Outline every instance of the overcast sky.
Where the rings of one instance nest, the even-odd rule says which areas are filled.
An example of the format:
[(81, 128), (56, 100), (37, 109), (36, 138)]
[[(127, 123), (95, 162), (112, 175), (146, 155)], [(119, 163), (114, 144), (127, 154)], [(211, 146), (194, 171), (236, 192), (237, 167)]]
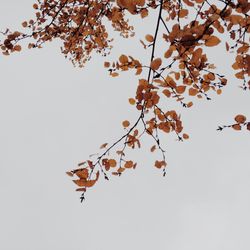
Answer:
[[(125, 119), (136, 119), (136, 111), (128, 103), (128, 97), (134, 96), (137, 82), (132, 73), (125, 73), (119, 78), (110, 78), (102, 66), (104, 59), (96, 55), (83, 69), (74, 68), (60, 53), (59, 42), (47, 44), (43, 50), (26, 50), (8, 57), (0, 57), (0, 195), (1, 199), (0, 228), (0, 250), (125, 250), (129, 249), (158, 250), (245, 250), (250, 248), (249, 226), (250, 222), (250, 161), (249, 157), (250, 133), (246, 131), (239, 132), (230, 130), (220, 133), (216, 131), (218, 125), (230, 123), (236, 114), (245, 113), (250, 119), (249, 100), (249, 92), (244, 92), (239, 88), (240, 82), (232, 77), (233, 73), (230, 66), (233, 57), (224, 54), (224, 44), (210, 55), (210, 59), (218, 65), (219, 70), (228, 76), (230, 82), (221, 96), (212, 95), (212, 102), (196, 100), (193, 109), (181, 110), (186, 132), (190, 134), (190, 140), (183, 143), (177, 142), (173, 136), (163, 138), (167, 151), (168, 171), (164, 179), (161, 172), (152, 166), (157, 154), (150, 154), (149, 149), (153, 142), (146, 141), (141, 150), (133, 153), (134, 160), (138, 162), (137, 170), (127, 172), (120, 178), (112, 177), (110, 182), (102, 181), (86, 194), (87, 201), (81, 204), (73, 182), (65, 175), (65, 171), (75, 168), (78, 162), (87, 159), (90, 154), (98, 152), (99, 145), (105, 142), (112, 142), (124, 132), (120, 122)], [(7, 27), (18, 29), (22, 21), (32, 16), (32, 0), (11, 0), (1, 1), (0, 16), (0, 29)], [(138, 29), (138, 36), (131, 40), (120, 40), (114, 43), (113, 58), (124, 52), (145, 56), (145, 51), (140, 47), (139, 39), (155, 27), (151, 18), (143, 21), (148, 30)]]

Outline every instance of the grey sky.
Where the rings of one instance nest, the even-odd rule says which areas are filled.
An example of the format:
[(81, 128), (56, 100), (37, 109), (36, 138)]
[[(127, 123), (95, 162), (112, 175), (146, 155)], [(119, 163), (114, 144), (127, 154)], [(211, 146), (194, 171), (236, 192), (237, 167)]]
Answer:
[[(218, 66), (220, 70), (229, 76), (230, 82), (220, 97), (214, 95), (211, 102), (196, 100), (194, 108), (181, 111), (186, 132), (190, 134), (190, 140), (183, 143), (176, 142), (173, 136), (163, 138), (166, 143), (168, 166), (167, 175), (164, 179), (161, 172), (152, 166), (157, 154), (148, 154), (152, 141), (146, 141), (141, 150), (132, 153), (139, 166), (135, 171), (129, 171), (120, 178), (113, 177), (109, 182), (102, 181), (87, 193), (87, 200), (83, 205), (79, 201), (79, 193), (74, 192), (75, 186), (65, 174), (66, 170), (74, 168), (78, 162), (87, 158), (90, 154), (98, 152), (98, 146), (105, 142), (111, 142), (123, 133), (121, 122), (124, 118), (132, 120), (136, 118), (136, 113), (126, 99), (133, 96), (137, 82), (132, 73), (125, 73), (119, 78), (110, 78), (102, 66), (104, 59), (97, 56), (83, 69), (74, 68), (60, 53), (58, 42), (47, 44), (43, 50), (27, 50), (9, 57), (1, 57), (0, 62), (1, 77), (0, 106), (0, 192), (1, 202), (0, 225), (0, 250), (123, 250), (127, 249), (162, 250), (244, 250), (250, 248), (249, 226), (250, 222), (250, 162), (249, 157), (250, 135), (248, 131), (236, 132), (229, 130), (219, 134), (216, 130), (217, 125), (229, 123), (236, 114), (245, 113), (250, 119), (249, 102), (249, 93), (238, 88), (240, 83), (232, 77), (230, 56), (226, 57), (222, 49), (216, 50), (210, 57)], [(0, 30), (7, 26), (17, 30), (25, 18), (32, 17), (32, 0), (20, 1), (2, 1), (0, 10), (1, 24)], [(143, 55), (144, 50), (139, 47), (138, 37), (133, 40), (118, 41), (114, 43), (113, 58), (122, 53)], [(150, 32), (141, 29), (138, 33), (142, 35)], [(146, 27), (153, 27), (149, 19)]]

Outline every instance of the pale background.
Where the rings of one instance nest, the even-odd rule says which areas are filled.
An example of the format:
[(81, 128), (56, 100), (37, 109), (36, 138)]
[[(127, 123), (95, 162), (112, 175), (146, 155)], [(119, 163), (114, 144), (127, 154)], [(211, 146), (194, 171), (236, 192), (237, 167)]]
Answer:
[[(231, 57), (225, 57), (224, 44), (209, 57), (219, 65), (220, 72), (226, 73), (230, 80), (222, 96), (212, 95), (213, 101), (195, 101), (195, 106), (191, 109), (182, 111), (185, 129), (190, 135), (190, 140), (183, 143), (176, 142), (173, 136), (162, 138), (166, 142), (168, 165), (167, 177), (163, 178), (161, 172), (153, 167), (153, 162), (157, 155), (148, 153), (152, 142), (146, 141), (141, 151), (137, 151), (132, 155), (138, 163), (138, 168), (134, 171), (129, 171), (120, 178), (113, 177), (109, 182), (102, 181), (94, 188), (87, 193), (87, 201), (81, 205), (79, 201), (79, 193), (74, 192), (75, 186), (64, 172), (74, 168), (80, 160), (87, 159), (90, 154), (97, 152), (100, 144), (113, 141), (123, 133), (121, 121), (126, 118), (132, 120), (136, 118), (136, 113), (126, 99), (133, 96), (137, 82), (132, 73), (125, 73), (119, 78), (110, 78), (102, 66), (104, 59), (96, 55), (84, 69), (75, 68), (60, 54), (58, 43), (49, 44), (42, 50), (22, 51), (22, 53), (0, 58), (0, 184), (1, 209), (0, 214), (0, 250), (123, 250), (127, 249), (162, 250), (241, 250), (250, 249), (250, 161), (249, 157), (250, 133), (246, 131), (238, 132), (228, 130), (221, 133), (216, 131), (217, 125), (229, 123), (236, 114), (243, 113), (250, 117), (249, 104), (249, 92), (244, 92), (238, 87), (240, 83), (232, 78)], [(1, 30), (8, 26), (19, 30), (21, 21), (32, 16), (32, 0), (19, 1), (15, 0), (0, 1)], [(144, 23), (148, 30), (138, 29), (138, 37), (131, 40), (116, 40), (113, 58), (124, 52), (130, 54), (143, 56), (144, 51), (137, 40), (154, 29), (154, 22), (148, 18)]]

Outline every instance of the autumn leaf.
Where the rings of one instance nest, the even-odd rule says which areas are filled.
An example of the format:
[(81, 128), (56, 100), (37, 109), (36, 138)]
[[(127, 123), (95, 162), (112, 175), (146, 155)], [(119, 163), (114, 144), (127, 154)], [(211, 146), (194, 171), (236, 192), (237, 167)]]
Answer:
[(186, 86), (185, 85), (181, 85), (176, 87), (176, 92), (179, 94), (181, 94), (185, 92), (186, 88)]
[(124, 163), (124, 168), (132, 168), (134, 164), (133, 165), (133, 161), (126, 161), (125, 165)]
[(190, 96), (194, 96), (198, 94), (196, 93), (200, 92), (198, 90), (194, 88), (190, 88), (189, 90), (189, 94)]
[(186, 17), (188, 14), (188, 10), (186, 9), (181, 9), (179, 12), (179, 17), (182, 18)]
[(236, 117), (234, 118), (237, 123), (244, 123), (246, 121), (246, 117), (243, 115), (236, 115), (238, 116), (234, 116)]
[(101, 149), (107, 148), (105, 147), (109, 144), (107, 143), (105, 143), (101, 145), (100, 148)]
[(154, 41), (154, 37), (151, 35), (147, 34), (145, 37), (145, 39), (149, 42), (153, 42)]
[[(112, 174), (119, 176), (127, 169), (136, 167), (136, 162), (124, 160), (128, 150), (140, 148), (143, 141), (140, 137), (147, 136), (154, 140), (156, 144), (149, 149), (152, 154), (157, 148), (163, 155), (162, 161), (155, 161), (155, 167), (164, 170), (167, 164), (165, 160), (165, 153), (161, 148), (162, 133), (174, 133), (177, 140), (188, 139), (189, 135), (182, 132), (184, 128), (180, 115), (174, 110), (168, 110), (173, 101), (186, 109), (193, 105), (192, 101), (186, 102), (184, 98), (197, 98), (210, 100), (209, 94), (212, 92), (220, 95), (228, 80), (223, 76), (210, 57), (210, 53), (218, 53), (213, 50), (202, 49), (202, 47), (213, 47), (219, 45), (222, 40), (226, 49), (225, 53), (231, 53), (234, 58), (232, 64), (233, 74), (242, 84), (241, 88), (245, 90), (250, 89), (250, 83), (248, 79), (250, 75), (249, 34), (250, 30), (248, 13), (250, 8), (247, 0), (229, 1), (212, 1), (198, 0), (164, 1), (128, 0), (106, 1), (57, 1), (37, 1), (33, 4), (34, 18), (22, 22), (22, 26), (27, 33), (7, 30), (1, 33), (0, 50), (3, 55), (9, 55), (22, 50), (23, 44), (27, 41), (28, 48), (39, 48), (53, 40), (61, 39), (61, 53), (72, 62), (74, 66), (82, 67), (93, 58), (93, 54), (96, 53), (106, 58), (111, 55), (112, 50), (115, 45), (111, 36), (113, 31), (119, 32), (120, 36), (125, 38), (136, 37), (138, 30), (134, 29), (129, 20), (133, 16), (144, 18), (155, 11), (159, 15), (150, 15), (156, 26), (151, 35), (146, 22), (140, 22), (140, 29), (146, 31), (145, 39), (139, 41), (145, 49), (144, 54), (138, 53), (143, 58), (136, 58), (132, 55), (126, 56), (126, 46), (122, 47), (122, 54), (112, 62), (105, 61), (103, 64), (111, 77), (118, 77), (123, 71), (132, 71), (137, 76), (144, 73), (143, 79), (136, 80), (134, 98), (127, 97), (128, 103), (134, 106), (138, 118), (132, 123), (125, 119), (122, 123), (124, 130), (121, 136), (115, 141), (109, 144), (105, 143), (100, 146), (102, 152), (92, 155), (85, 161), (78, 164), (79, 169), (74, 169), (66, 173), (71, 177), (78, 176), (78, 180), (72, 180), (80, 187), (75, 190), (84, 192), (95, 184), (99, 177), (99, 172), (108, 180), (106, 172), (112, 169)], [(234, 118), (237, 124), (220, 126), (220, 130), (230, 127), (235, 130), (240, 131), (244, 126), (250, 131), (250, 125), (244, 115), (239, 114)], [(99, 75), (98, 68), (94, 68), (94, 74)], [(137, 46), (133, 39), (133, 46)], [(113, 152), (118, 159), (114, 159)]]
[(71, 172), (66, 172), (67, 175), (71, 177), (73, 176), (73, 173)]
[(123, 127), (127, 128), (128, 126), (129, 128), (130, 122), (126, 120), (125, 120), (122, 122)]
[(115, 166), (116, 168), (117, 163), (115, 159), (109, 159), (108, 162), (109, 162), (109, 166), (114, 168)]
[(161, 169), (159, 168), (166, 167), (166, 165), (167, 165), (165, 161), (157, 161), (159, 160), (155, 161), (155, 167)]
[(162, 62), (161, 58), (157, 58), (153, 60), (150, 65), (151, 69), (156, 70), (158, 70), (162, 63)]
[(156, 145), (153, 145), (150, 150), (152, 152), (154, 152), (156, 149)]
[(250, 132), (250, 122), (248, 122), (247, 125), (247, 130), (249, 130)]
[(210, 36), (205, 42), (205, 45), (209, 47), (212, 47), (218, 45), (221, 41), (218, 37), (214, 36)]
[(240, 124), (236, 124), (232, 125), (232, 127), (233, 129), (238, 131), (242, 129), (241, 128)]
[(134, 98), (129, 98), (129, 102), (131, 105), (135, 105), (136, 102)]
[(81, 179), (87, 179), (88, 177), (88, 169), (84, 168), (84, 169), (79, 170), (74, 173)]
[(119, 61), (123, 64), (129, 63), (128, 62), (128, 57), (126, 55), (122, 55), (119, 57)]

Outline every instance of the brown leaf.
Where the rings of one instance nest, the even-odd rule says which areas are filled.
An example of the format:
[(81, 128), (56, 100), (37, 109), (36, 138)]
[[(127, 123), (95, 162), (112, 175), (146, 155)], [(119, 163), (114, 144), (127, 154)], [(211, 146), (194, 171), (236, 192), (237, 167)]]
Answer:
[(129, 63), (128, 62), (128, 57), (126, 55), (122, 55), (119, 57), (119, 61), (123, 64)]
[(218, 45), (221, 41), (218, 37), (214, 36), (209, 36), (209, 38), (205, 41), (205, 45), (209, 47), (212, 47)]
[(167, 165), (165, 161), (160, 161), (156, 160), (155, 163), (155, 167), (160, 169), (161, 168), (166, 166)]
[(153, 145), (150, 150), (152, 152), (154, 152), (156, 149), (156, 145)]
[(86, 188), (77, 188), (76, 191), (85, 192), (86, 192)]
[(125, 120), (122, 122), (123, 127), (127, 128), (128, 126), (129, 128), (130, 122), (126, 120)]
[(135, 105), (136, 102), (134, 98), (129, 98), (129, 102), (131, 105)]
[(234, 118), (237, 123), (244, 123), (246, 121), (246, 117), (244, 115), (238, 114), (240, 115), (235, 116), (235, 118)]
[(116, 167), (117, 163), (115, 159), (109, 159), (108, 162), (109, 162), (109, 166), (112, 167)]
[(84, 169), (79, 170), (74, 173), (81, 179), (85, 179), (85, 181), (88, 177), (88, 169), (84, 168)]
[(126, 161), (126, 163), (124, 165), (125, 168), (132, 168), (134, 164), (133, 165), (133, 161)]
[(107, 148), (105, 147), (109, 144), (107, 143), (105, 143), (101, 145), (100, 148), (101, 149)]
[(232, 125), (232, 127), (233, 129), (238, 131), (242, 129), (241, 128), (240, 124), (236, 124)]
[(171, 96), (171, 92), (167, 89), (164, 89), (162, 92), (165, 96), (170, 97)]
[(146, 40), (151, 43), (152, 42), (154, 41), (154, 37), (152, 35), (148, 34), (145, 36), (145, 38)]
[(250, 132), (250, 122), (248, 122), (247, 125), (247, 130), (249, 130)]
[(176, 87), (176, 92), (179, 94), (181, 94), (185, 92), (186, 88), (186, 86), (185, 85), (181, 85)]
[(162, 62), (161, 58), (157, 58), (155, 59), (151, 62), (150, 67), (154, 70), (158, 70), (162, 63)]
[(73, 176), (73, 173), (71, 172), (67, 172), (65, 173), (71, 177)]
[(191, 96), (195, 96), (198, 92), (198, 90), (194, 88), (190, 88), (189, 91), (189, 95)]

